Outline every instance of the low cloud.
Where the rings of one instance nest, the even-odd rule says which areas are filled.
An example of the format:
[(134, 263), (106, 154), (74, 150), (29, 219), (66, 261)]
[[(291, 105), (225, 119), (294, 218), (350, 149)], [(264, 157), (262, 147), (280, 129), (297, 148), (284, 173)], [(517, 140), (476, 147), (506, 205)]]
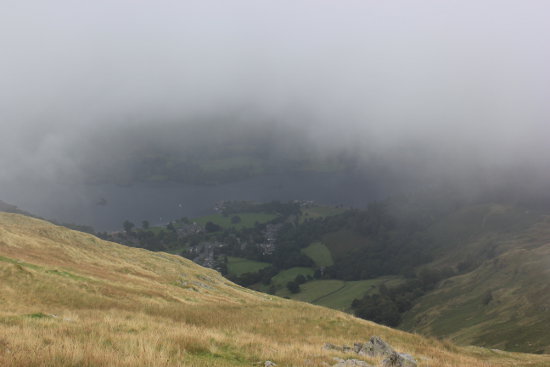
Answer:
[(364, 166), (387, 165), (397, 176), (455, 180), (459, 177), (470, 177), (469, 183), (506, 178), (515, 181), (529, 176), (542, 184), (549, 169), (550, 96), (550, 27), (546, 19), (550, 7), (546, 1), (274, 1), (99, 1), (89, 2), (52, 0), (39, 3), (31, 1), (4, 1), (0, 6), (0, 45), (4, 55), (0, 60), (0, 127), (3, 133), (0, 148), (0, 182), (28, 178), (81, 177), (86, 162), (128, 153), (140, 145), (169, 149), (191, 143), (219, 144), (215, 130), (252, 139), (271, 135), (271, 143), (282, 151), (297, 146), (320, 155), (341, 152), (355, 155)]

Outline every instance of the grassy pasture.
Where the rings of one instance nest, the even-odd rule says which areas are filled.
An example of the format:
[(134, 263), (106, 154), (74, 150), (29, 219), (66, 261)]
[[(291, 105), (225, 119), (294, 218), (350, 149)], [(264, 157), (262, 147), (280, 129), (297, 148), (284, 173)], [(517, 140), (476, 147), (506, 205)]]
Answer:
[(292, 267), (294, 268), (287, 269), (280, 272), (272, 278), (272, 283), (277, 287), (286, 287), (287, 283), (294, 280), (298, 275), (311, 276), (314, 274), (314, 270), (312, 268), (302, 267)]
[(335, 292), (326, 295), (326, 296), (317, 299), (312, 303), (348, 312), (351, 310), (351, 304), (354, 299), (359, 298), (368, 293), (374, 293), (378, 292), (377, 287), (383, 284), (389, 287), (396, 285), (400, 280), (396, 277), (381, 277), (379, 278), (356, 281), (351, 281), (343, 282), (346, 284)]
[(345, 286), (345, 282), (340, 280), (314, 280), (300, 285), (301, 290), (299, 293), (293, 294), (285, 288), (277, 292), (277, 295), (283, 297), (288, 297), (292, 299), (311, 303), (315, 300), (319, 298), (323, 297), (330, 293), (334, 292)]
[(256, 272), (271, 265), (268, 263), (250, 260), (238, 257), (228, 256), (228, 260), (227, 265), (229, 274), (238, 276), (247, 273), (252, 272)]
[(334, 264), (331, 253), (327, 246), (320, 242), (315, 242), (310, 245), (306, 248), (302, 249), (301, 252), (312, 259), (315, 263), (315, 265), (319, 267), (323, 267), (330, 266)]
[(277, 292), (278, 296), (286, 297), (347, 312), (351, 311), (351, 304), (354, 299), (362, 297), (364, 294), (378, 292), (377, 287), (382, 284), (391, 287), (397, 285), (401, 280), (397, 277), (382, 277), (374, 279), (355, 281), (327, 280), (314, 280), (301, 285), (301, 292), (296, 294), (291, 294), (287, 289), (283, 289)]

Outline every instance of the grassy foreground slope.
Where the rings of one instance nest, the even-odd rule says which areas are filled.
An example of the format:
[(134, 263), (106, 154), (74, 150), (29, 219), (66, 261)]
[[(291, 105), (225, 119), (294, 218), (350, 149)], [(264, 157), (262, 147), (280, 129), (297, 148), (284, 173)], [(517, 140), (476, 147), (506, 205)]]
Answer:
[(0, 213), (0, 366), (249, 366), (259, 361), (272, 360), (280, 366), (320, 366), (335, 356), (346, 357), (340, 352), (322, 350), (323, 343), (347, 344), (368, 339), (372, 335), (379, 335), (400, 351), (414, 355), (422, 366), (546, 366), (550, 364), (550, 356), (509, 353), (471, 347), (461, 347), (384, 327), (329, 309), (261, 294), (240, 287), (226, 280), (214, 271), (200, 267), (183, 258), (163, 253), (155, 253), (99, 240), (95, 237), (20, 215)]

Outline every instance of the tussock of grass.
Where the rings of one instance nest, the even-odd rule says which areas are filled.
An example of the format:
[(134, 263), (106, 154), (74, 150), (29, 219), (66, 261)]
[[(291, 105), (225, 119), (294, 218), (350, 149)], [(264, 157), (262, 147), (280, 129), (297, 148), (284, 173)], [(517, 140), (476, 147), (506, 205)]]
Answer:
[[(323, 343), (346, 344), (368, 339), (372, 335), (379, 335), (400, 351), (412, 354), (420, 361), (420, 366), (486, 367), (491, 366), (549, 366), (550, 357), (502, 352), (497, 353), (481, 348), (466, 348), (384, 327), (329, 309), (261, 294), (234, 285), (212, 270), (202, 268), (177, 256), (155, 253), (102, 241), (91, 236), (18, 215), (0, 214), (0, 255), (17, 262), (0, 261), (0, 366), (160, 366), (247, 366), (270, 359), (280, 366), (319, 366), (336, 356), (347, 357), (341, 353), (322, 349)], [(32, 264), (37, 267), (25, 267), (21, 263)], [(366, 359), (374, 364), (380, 360)], [(176, 284), (190, 284), (187, 288)]]

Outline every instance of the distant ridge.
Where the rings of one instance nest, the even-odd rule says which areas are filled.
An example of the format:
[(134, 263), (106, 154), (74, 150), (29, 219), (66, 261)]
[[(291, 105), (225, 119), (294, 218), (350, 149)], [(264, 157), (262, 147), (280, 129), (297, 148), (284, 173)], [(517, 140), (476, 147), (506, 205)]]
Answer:
[(31, 216), (33, 215), (29, 213), (19, 209), (17, 206), (9, 204), (1, 200), (0, 201), (0, 212), (14, 213), (21, 214), (29, 216)]

